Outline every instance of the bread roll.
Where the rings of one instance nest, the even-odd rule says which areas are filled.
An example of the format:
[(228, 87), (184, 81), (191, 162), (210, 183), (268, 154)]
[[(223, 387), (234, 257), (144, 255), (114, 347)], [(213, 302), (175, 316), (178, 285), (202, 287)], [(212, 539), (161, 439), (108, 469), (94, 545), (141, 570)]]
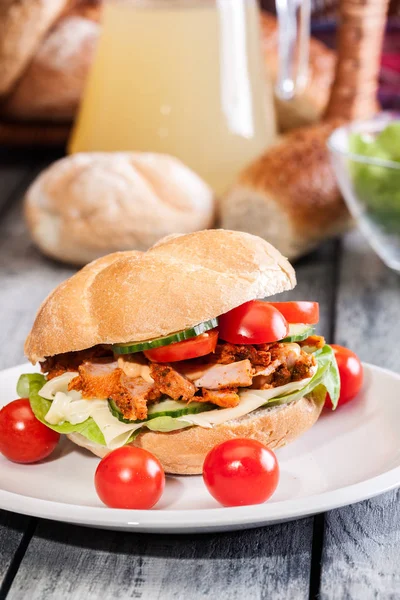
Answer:
[[(335, 73), (336, 54), (317, 39), (311, 37), (309, 52), (309, 65), (308, 80), (304, 91), (296, 93), (295, 97), (289, 101), (282, 101), (277, 98), (275, 100), (279, 130), (284, 131), (316, 122), (320, 119), (327, 105)], [(278, 54), (278, 26), (276, 18), (271, 13), (263, 12), (261, 16), (261, 32), (264, 57), (268, 72), (274, 85), (277, 83), (279, 59)]]
[(244, 233), (219, 230), (206, 230), (169, 239), (145, 253), (132, 252), (120, 253), (105, 257), (90, 264), (55, 289), (41, 306), (25, 345), (25, 353), (32, 363), (57, 354), (85, 349), (100, 344), (124, 343), (161, 337), (211, 319), (251, 299), (265, 297), (293, 288), (296, 282), (293, 268), (279, 252), (264, 240)]
[[(290, 443), (314, 425), (322, 410), (323, 404), (310, 397), (298, 400), (287, 405), (260, 409), (235, 420), (208, 428), (203, 428), (198, 426), (167, 433), (153, 432), (145, 429), (130, 445), (146, 449), (157, 457), (167, 473), (192, 475), (201, 474), (205, 457), (212, 448), (225, 441), (235, 438), (246, 438), (255, 439), (273, 450)], [(87, 449), (99, 457), (103, 457), (110, 452), (108, 448), (92, 442), (78, 433), (68, 434), (69, 439), (78, 445)]]
[(30, 64), (18, 82), (15, 88), (2, 107), (2, 113), (7, 117), (24, 120), (69, 121), (74, 117), (80, 101), (86, 80), (93, 58), (99, 34), (100, 26), (92, 20), (78, 16), (69, 16), (59, 21), (42, 43)]
[[(145, 253), (132, 251), (115, 253), (101, 258), (87, 266), (56, 288), (42, 304), (25, 345), (25, 353), (32, 362), (67, 352), (72, 352), (101, 344), (156, 338), (194, 325), (217, 316), (251, 299), (264, 297), (292, 288), (296, 282), (293, 268), (278, 251), (262, 239), (244, 233), (222, 230), (207, 230), (184, 235), (169, 236)], [(311, 395), (283, 406), (271, 408), (260, 408), (236, 419), (227, 420), (210, 428), (195, 426), (169, 433), (141, 431), (131, 445), (146, 449), (159, 458), (166, 473), (200, 474), (205, 457), (211, 447), (233, 438), (245, 438), (256, 439), (272, 448), (277, 448), (292, 441), (312, 426), (320, 414), (324, 401)], [(105, 456), (110, 450), (92, 442), (78, 434), (70, 434), (70, 440), (90, 450), (98, 456)]]
[(9, 92), (31, 59), (46, 33), (62, 12), (69, 5), (69, 0), (1, 0), (0, 5), (0, 96)]
[(177, 159), (166, 155), (146, 153), (81, 153), (59, 160), (39, 175), (26, 193), (25, 212), (28, 227), (34, 240), (44, 253), (54, 258), (67, 262), (82, 265), (98, 257), (113, 251), (132, 249), (145, 250), (162, 237), (173, 232), (190, 232), (211, 226), (214, 219), (214, 198), (212, 190), (192, 171)]
[(351, 220), (338, 188), (326, 144), (327, 138), (340, 121), (336, 121), (295, 130), (285, 136), (240, 174), (237, 182), (220, 203), (220, 217), (222, 227), (246, 231), (268, 240), (290, 259), (295, 259), (312, 250), (324, 239), (340, 233), (349, 228)]
[(103, 0), (75, 0), (75, 3), (68, 7), (65, 12), (62, 16), (79, 16), (84, 18), (89, 19), (95, 22), (100, 22), (102, 11)]

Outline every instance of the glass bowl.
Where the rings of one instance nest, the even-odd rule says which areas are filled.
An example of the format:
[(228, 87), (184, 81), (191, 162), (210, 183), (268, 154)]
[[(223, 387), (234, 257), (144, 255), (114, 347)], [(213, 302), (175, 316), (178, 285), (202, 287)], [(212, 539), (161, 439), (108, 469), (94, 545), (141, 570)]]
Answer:
[[(400, 163), (388, 159), (389, 154), (383, 149), (370, 148), (371, 157), (354, 153), (354, 148), (375, 139), (387, 126), (395, 121), (399, 123), (400, 134), (400, 119), (388, 114), (383, 114), (372, 120), (352, 122), (352, 124), (340, 127), (333, 132), (328, 140), (328, 146), (339, 187), (349, 210), (357, 224), (373, 248), (387, 266), (400, 273)], [(389, 142), (396, 143), (395, 139)]]

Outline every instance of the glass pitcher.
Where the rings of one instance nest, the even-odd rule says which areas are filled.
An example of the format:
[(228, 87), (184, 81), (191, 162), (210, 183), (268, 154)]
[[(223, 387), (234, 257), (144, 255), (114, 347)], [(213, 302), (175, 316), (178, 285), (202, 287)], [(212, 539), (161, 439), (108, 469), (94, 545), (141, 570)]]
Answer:
[[(232, 184), (238, 172), (275, 140), (276, 132), (272, 87), (266, 76), (261, 54), (259, 24), (259, 9), (256, 0), (106, 0), (103, 16), (102, 34), (69, 147), (70, 152), (89, 151), (137, 151), (167, 153), (176, 156), (200, 175), (220, 194)], [(296, 15), (297, 2), (293, 0), (276, 0), (281, 27), (279, 45), (281, 64), (277, 93), (286, 100), (294, 93), (293, 58), (297, 24)], [(307, 11), (303, 9), (301, 31), (303, 40), (297, 80), (300, 85), (307, 59)], [(307, 7), (309, 0), (301, 5)]]

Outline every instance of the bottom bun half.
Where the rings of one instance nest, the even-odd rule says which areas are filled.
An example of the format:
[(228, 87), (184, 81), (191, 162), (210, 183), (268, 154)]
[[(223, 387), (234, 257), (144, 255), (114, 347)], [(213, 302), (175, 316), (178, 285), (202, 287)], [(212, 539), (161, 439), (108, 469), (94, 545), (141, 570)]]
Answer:
[[(249, 438), (257, 440), (272, 449), (281, 447), (291, 442), (312, 427), (317, 420), (324, 404), (310, 397), (305, 397), (286, 405), (257, 410), (243, 417), (209, 428), (205, 428), (197, 426), (167, 433), (145, 431), (138, 436), (131, 445), (142, 448), (150, 452), (159, 459), (166, 473), (192, 475), (201, 474), (204, 461), (207, 454), (214, 446), (233, 438)], [(76, 432), (67, 436), (72, 442), (93, 452), (96, 456), (103, 457), (111, 451), (107, 448), (92, 442)]]

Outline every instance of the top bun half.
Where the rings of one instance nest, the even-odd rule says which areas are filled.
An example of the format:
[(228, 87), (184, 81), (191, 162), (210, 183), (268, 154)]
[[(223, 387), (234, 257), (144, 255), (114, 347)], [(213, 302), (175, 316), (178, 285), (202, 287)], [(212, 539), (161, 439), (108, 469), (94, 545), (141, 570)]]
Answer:
[(122, 343), (156, 338), (193, 326), (222, 314), (252, 299), (261, 298), (292, 289), (296, 283), (295, 273), (289, 262), (272, 246), (261, 238), (242, 232), (223, 230), (207, 230), (185, 235), (167, 236), (147, 252), (131, 251), (114, 253), (92, 262), (56, 288), (41, 305), (25, 345), (25, 352), (30, 361), (34, 363), (47, 357), (71, 351), (78, 351), (100, 344)]

